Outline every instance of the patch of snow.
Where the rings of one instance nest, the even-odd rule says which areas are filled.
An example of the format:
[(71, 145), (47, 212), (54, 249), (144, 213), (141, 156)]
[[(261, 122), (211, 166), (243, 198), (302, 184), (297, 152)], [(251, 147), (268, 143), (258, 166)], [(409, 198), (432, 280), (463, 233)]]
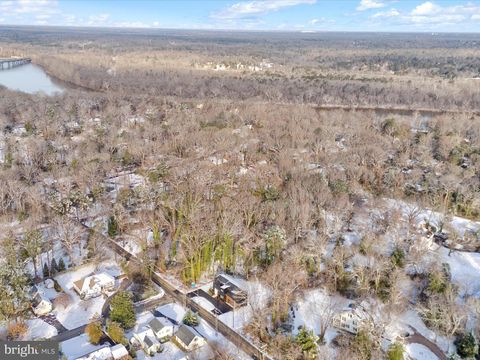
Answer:
[(44, 321), (38, 318), (34, 318), (36, 319), (27, 320), (26, 323), (28, 330), (24, 337), (25, 340), (32, 340), (45, 339), (50, 338), (57, 335), (59, 333), (54, 326), (48, 324)]
[(409, 356), (414, 360), (438, 360), (438, 357), (433, 353), (426, 347), (423, 345), (415, 343), (411, 344), (406, 345), (406, 351)]

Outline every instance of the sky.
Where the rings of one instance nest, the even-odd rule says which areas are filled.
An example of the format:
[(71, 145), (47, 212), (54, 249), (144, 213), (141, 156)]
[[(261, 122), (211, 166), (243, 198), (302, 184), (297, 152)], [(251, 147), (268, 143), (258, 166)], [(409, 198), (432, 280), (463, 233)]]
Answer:
[(204, 29), (296, 31), (370, 31), (399, 32), (480, 32), (480, 0), (448, 0), (443, 1), (393, 0), (268, 0), (261, 1), (187, 0), (168, 1), (164, 0), (0, 0), (0, 25), (37, 25), (60, 26), (111, 27), (144, 28)]

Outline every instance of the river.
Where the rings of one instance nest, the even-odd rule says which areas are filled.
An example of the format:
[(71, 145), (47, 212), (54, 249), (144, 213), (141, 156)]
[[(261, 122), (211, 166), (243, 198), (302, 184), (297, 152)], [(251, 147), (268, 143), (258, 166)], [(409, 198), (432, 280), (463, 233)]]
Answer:
[(26, 64), (10, 69), (4, 70), (0, 70), (0, 84), (12, 90), (14, 90), (32, 94), (35, 93), (43, 93), (47, 95), (52, 95), (63, 92), (64, 88), (60, 85), (52, 80), (40, 67), (33, 64)]

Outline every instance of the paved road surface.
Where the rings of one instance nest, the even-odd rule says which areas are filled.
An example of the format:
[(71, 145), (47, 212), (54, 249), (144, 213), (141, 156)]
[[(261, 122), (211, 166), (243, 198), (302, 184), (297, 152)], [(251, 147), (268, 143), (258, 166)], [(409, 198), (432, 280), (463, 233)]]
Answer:
[(414, 328), (411, 325), (410, 327), (414, 331), (413, 335), (409, 336), (406, 340), (406, 342), (412, 344), (417, 343), (422, 345), (426, 347), (438, 357), (438, 359), (443, 360), (447, 360), (447, 356), (444, 353), (438, 346), (438, 345), (433, 342), (421, 334)]

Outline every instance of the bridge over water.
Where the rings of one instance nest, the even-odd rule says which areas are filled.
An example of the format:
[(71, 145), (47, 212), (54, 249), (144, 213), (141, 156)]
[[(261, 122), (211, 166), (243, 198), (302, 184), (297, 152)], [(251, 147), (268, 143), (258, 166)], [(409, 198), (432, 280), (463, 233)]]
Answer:
[(4, 70), (9, 69), (26, 64), (30, 63), (31, 62), (31, 58), (20, 58), (17, 57), (13, 58), (0, 58), (0, 70)]

